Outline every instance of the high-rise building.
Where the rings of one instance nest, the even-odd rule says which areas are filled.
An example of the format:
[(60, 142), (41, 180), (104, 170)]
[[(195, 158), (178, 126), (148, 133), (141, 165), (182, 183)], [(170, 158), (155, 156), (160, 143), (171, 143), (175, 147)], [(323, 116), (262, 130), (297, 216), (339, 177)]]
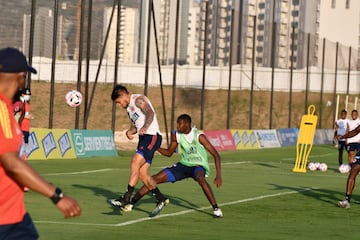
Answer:
[[(339, 43), (338, 50), (338, 67), (347, 69), (349, 62), (349, 56), (350, 58), (350, 65), (351, 69), (360, 69), (360, 5), (360, 1), (356, 0), (330, 0), (326, 1), (319, 1), (318, 10), (317, 26), (316, 33), (318, 37), (317, 47), (318, 49), (317, 53), (318, 65), (322, 64), (322, 60), (323, 38), (333, 43)], [(332, 44), (332, 51), (326, 50), (324, 62), (325, 67), (334, 67), (336, 51), (334, 44)], [(325, 43), (325, 48), (328, 49), (331, 47), (329, 43)]]
[[(138, 51), (137, 62), (142, 64), (146, 62), (147, 52), (147, 47), (149, 50), (149, 64), (157, 64), (157, 51), (154, 34), (155, 30), (154, 31), (152, 16), (149, 16), (149, 11), (151, 8), (150, 3), (153, 2), (154, 6), (154, 15), (159, 17), (160, 9), (160, 1), (141, 1), (140, 6), (140, 12), (139, 35), (139, 42)], [(163, 38), (167, 35), (160, 32), (160, 23), (158, 19), (155, 19), (156, 23), (156, 29), (157, 35), (159, 40), (160, 38), (159, 44), (166, 43), (167, 39)], [(150, 31), (150, 35), (148, 39), (148, 28)], [(165, 53), (161, 52), (160, 56), (164, 56)], [(149, 39), (149, 47), (148, 45), (148, 41)], [(150, 23), (149, 21), (150, 18)]]
[[(323, 56), (322, 52), (324, 45), (326, 49), (325, 59), (325, 67), (334, 67), (335, 61), (336, 44), (339, 43), (339, 67), (344, 69), (347, 65), (351, 56), (351, 69), (360, 68), (360, 1), (356, 0), (186, 0), (177, 1), (160, 0), (123, 0), (121, 11), (119, 49), (119, 56), (120, 62), (129, 63), (145, 63), (149, 48), (149, 63), (153, 65), (157, 63), (159, 56), (160, 64), (174, 64), (175, 55), (175, 30), (178, 29), (177, 49), (176, 58), (178, 64), (188, 64), (201, 65), (204, 61), (204, 52), (206, 64), (214, 66), (227, 66), (230, 62), (230, 51), (232, 55), (232, 64), (252, 64), (254, 52), (254, 61), (256, 66), (282, 68), (287, 69), (292, 67), (300, 69), (306, 67), (309, 59), (311, 66), (321, 66)], [(57, 47), (56, 52), (57, 58), (68, 59), (77, 59), (77, 49), (79, 44), (80, 23), (79, 13), (80, 1), (65, 2), (61, 6), (58, 22)], [(53, 11), (49, 8), (39, 7), (36, 14), (34, 36), (34, 56), (52, 57)], [(91, 40), (91, 59), (99, 59), (112, 8), (103, 2), (93, 5)], [(115, 10), (104, 57), (112, 62), (115, 57), (117, 10)], [(23, 52), (28, 52), (30, 25), (30, 15), (24, 15), (23, 42)], [(151, 7), (149, 3), (153, 3), (155, 19), (149, 15)], [(94, 31), (102, 26), (104, 31)], [(150, 29), (149, 42), (148, 46), (148, 29)], [(87, 29), (87, 20), (83, 29)], [(88, 13), (84, 13), (86, 21)], [(322, 39), (326, 39), (326, 47)], [(205, 7), (207, 3), (208, 9), (207, 13)], [(154, 26), (154, 20), (156, 24), (156, 33)], [(175, 25), (178, 17), (178, 26)], [(232, 16), (234, 21), (231, 27)], [(84, 36), (83, 43), (87, 42)], [(232, 40), (232, 49), (229, 48)]]
[[(136, 62), (138, 43), (138, 25), (139, 13), (138, 9), (134, 8), (127, 7), (121, 6), (120, 12), (121, 14), (120, 21), (118, 50), (119, 56), (118, 55), (119, 62), (126, 63), (134, 63)], [(104, 57), (109, 61), (114, 61), (116, 53), (116, 43), (117, 21), (117, 7), (115, 7), (113, 16), (106, 45), (105, 55)], [(104, 21), (104, 39), (110, 22), (110, 19), (113, 8), (105, 8)]]
[[(292, 63), (294, 68), (301, 68), (305, 66), (306, 62), (307, 36), (306, 33), (310, 33), (314, 37), (315, 31), (316, 13), (318, 0), (311, 1), (297, 0), (244, 0), (237, 3), (235, 7), (244, 13), (238, 15), (243, 23), (240, 29), (242, 38), (241, 45), (242, 43), (241, 51), (242, 53), (238, 61), (245, 64), (251, 64), (253, 48), (255, 51), (255, 64), (258, 66), (282, 68), (290, 68)], [(239, 6), (242, 1), (243, 5)]]
[[(141, 1), (141, 7), (140, 34), (138, 63), (145, 63), (148, 35), (148, 27), (150, 27), (149, 55), (149, 62), (152, 64), (157, 64), (157, 54), (159, 54), (160, 64), (173, 64), (174, 60), (176, 24), (177, 1), (161, 0), (153, 0), (156, 29), (156, 36), (158, 40), (158, 48), (156, 48), (154, 22), (153, 16), (150, 16), (151, 21), (149, 24), (149, 5), (151, 1)], [(183, 0), (179, 2), (178, 29), (177, 61), (179, 64), (183, 64), (187, 63), (187, 40), (189, 32), (188, 30), (189, 12), (190, 4), (193, 0)]]
[[(210, 0), (208, 1), (203, 1), (200, 3), (201, 7), (200, 14), (200, 23), (198, 27), (199, 31), (199, 36), (198, 40), (199, 52), (197, 63), (202, 63), (204, 58), (204, 50), (206, 50), (205, 58), (206, 64), (213, 66), (223, 66), (229, 64), (230, 48), (231, 22), (231, 18), (232, 0)], [(205, 37), (206, 39), (206, 43), (204, 48)]]
[[(40, 7), (37, 12), (35, 19), (34, 34), (33, 56), (41, 56), (51, 58), (52, 54), (53, 44), (53, 27), (54, 19), (53, 12), (50, 8)], [(24, 15), (23, 20), (23, 52), (29, 52), (30, 24), (30, 15)], [(58, 20), (57, 43), (56, 55), (60, 57), (63, 56), (63, 38), (63, 17), (59, 16)]]
[(200, 47), (200, 42), (198, 41), (199, 37), (200, 17), (200, 5), (199, 3), (194, 1), (190, 6), (189, 11), (187, 39), (187, 49), (186, 62), (191, 65), (199, 65), (200, 63), (199, 52), (200, 50), (199, 45)]
[[(177, 60), (178, 64), (187, 64), (188, 46), (188, 36), (192, 30), (189, 26), (191, 23), (189, 22), (190, 18), (190, 7), (192, 0), (183, 0), (179, 2), (178, 19), (178, 30), (177, 53)], [(169, 35), (168, 38), (169, 38), (167, 48), (166, 48), (168, 53), (167, 64), (173, 64), (174, 62), (175, 37), (176, 23), (177, 1), (162, 0), (163, 4), (168, 4), (170, 1), (170, 6), (168, 15), (170, 16), (168, 26), (167, 25)]]

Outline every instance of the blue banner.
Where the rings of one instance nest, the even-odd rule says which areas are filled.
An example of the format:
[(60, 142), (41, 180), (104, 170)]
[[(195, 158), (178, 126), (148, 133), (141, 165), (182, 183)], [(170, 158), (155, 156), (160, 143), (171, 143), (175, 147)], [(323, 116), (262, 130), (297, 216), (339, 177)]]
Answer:
[(333, 142), (334, 134), (334, 130), (332, 129), (317, 129), (315, 133), (314, 140), (314, 144), (332, 144)]
[(282, 147), (287, 146), (295, 146), (297, 143), (297, 138), (299, 130), (298, 128), (288, 128), (284, 129), (278, 129), (276, 130), (277, 132), (278, 139)]

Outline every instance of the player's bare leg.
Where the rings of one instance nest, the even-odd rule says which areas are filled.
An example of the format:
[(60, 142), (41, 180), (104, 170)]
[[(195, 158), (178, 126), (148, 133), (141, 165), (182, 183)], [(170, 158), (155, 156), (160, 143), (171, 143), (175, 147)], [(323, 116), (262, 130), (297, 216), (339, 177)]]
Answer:
[(213, 213), (215, 217), (222, 217), (223, 215), (221, 210), (218, 206), (215, 199), (213, 192), (210, 186), (207, 181), (206, 181), (204, 172), (198, 171), (196, 175), (196, 181), (198, 182), (202, 189), (205, 195), (212, 206), (213, 208)]
[(341, 201), (338, 202), (338, 206), (341, 208), (350, 208), (350, 203), (352, 195), (353, 190), (355, 186), (356, 180), (356, 178), (360, 171), (360, 164), (353, 164), (347, 180), (346, 195), (345, 200)]

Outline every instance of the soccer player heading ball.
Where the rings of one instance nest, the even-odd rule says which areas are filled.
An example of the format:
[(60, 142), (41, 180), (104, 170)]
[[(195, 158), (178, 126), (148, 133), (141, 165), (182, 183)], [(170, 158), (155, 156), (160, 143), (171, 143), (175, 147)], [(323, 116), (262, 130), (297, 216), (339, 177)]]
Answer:
[(151, 214), (150, 216), (156, 216), (170, 200), (164, 197), (158, 188), (156, 183), (149, 173), (149, 169), (152, 162), (155, 151), (160, 147), (162, 141), (162, 137), (160, 133), (158, 121), (153, 106), (147, 97), (141, 94), (131, 94), (123, 85), (116, 85), (111, 95), (112, 101), (126, 110), (131, 121), (131, 127), (126, 131), (126, 135), (129, 140), (134, 139), (134, 134), (138, 133), (139, 137), (138, 145), (136, 151), (131, 160), (130, 176), (126, 193), (117, 199), (109, 199), (108, 203), (125, 211), (132, 209), (127, 209), (123, 206), (129, 206), (130, 200), (134, 189), (140, 178), (144, 184), (153, 194), (157, 200), (157, 206)]

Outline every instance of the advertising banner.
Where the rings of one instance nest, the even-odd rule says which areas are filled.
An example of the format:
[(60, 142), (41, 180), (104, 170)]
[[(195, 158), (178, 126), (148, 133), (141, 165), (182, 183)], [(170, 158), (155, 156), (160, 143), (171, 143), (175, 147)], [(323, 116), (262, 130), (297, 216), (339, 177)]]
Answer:
[(256, 130), (256, 136), (259, 143), (260, 148), (266, 148), (281, 147), (281, 146), (277, 137), (276, 130)]
[(37, 159), (37, 160), (56, 159), (73, 159), (79, 157), (104, 156), (117, 156), (117, 152), (114, 141), (113, 135), (111, 130), (78, 130), (56, 129), (32, 128), (29, 137), (29, 143), (24, 147), (26, 154), (28, 160)]
[(211, 131), (204, 131), (205, 134), (208, 139), (212, 144), (218, 151), (229, 150), (235, 150), (236, 148), (234, 142), (234, 140), (230, 131), (228, 130), (221, 130), (213, 131), (209, 130)]
[(278, 138), (279, 141), (282, 147), (287, 146), (296, 146), (297, 142), (297, 138), (299, 130), (298, 128), (288, 128), (284, 129), (278, 129), (276, 130)]
[(103, 156), (117, 156), (117, 151), (115, 145), (113, 134), (111, 130), (70, 130), (74, 145), (75, 152), (77, 157)]
[(72, 158), (76, 158), (75, 152), (72, 146), (72, 142), (71, 137), (70, 130), (58, 129), (52, 129), (52, 130), (40, 128), (33, 128), (30, 132), (29, 139), (29, 143), (25, 147), (26, 155), (28, 160), (35, 159), (59, 159), (64, 158), (68, 159)]
[(244, 149), (255, 149), (259, 148), (259, 144), (256, 138), (256, 136), (255, 131), (251, 130), (231, 130), (234, 142), (235, 145), (237, 150)]
[(334, 130), (332, 129), (316, 129), (315, 135), (314, 138), (314, 144), (332, 144), (333, 142), (334, 134)]

